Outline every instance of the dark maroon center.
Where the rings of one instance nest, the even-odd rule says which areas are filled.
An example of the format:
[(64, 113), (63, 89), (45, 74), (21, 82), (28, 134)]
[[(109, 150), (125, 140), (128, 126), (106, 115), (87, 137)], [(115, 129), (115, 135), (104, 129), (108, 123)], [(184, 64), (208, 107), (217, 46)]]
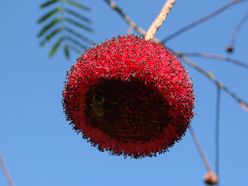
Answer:
[(88, 122), (94, 127), (99, 129), (112, 138), (118, 141), (125, 142), (133, 142), (140, 141), (147, 142), (160, 136), (165, 126), (169, 122), (168, 113), (167, 115), (168, 106), (164, 102), (160, 94), (142, 82), (136, 79), (132, 79), (129, 81), (123, 81), (114, 79), (116, 80), (102, 80), (97, 84), (95, 86), (91, 87), (86, 96), (87, 108), (85, 112)]

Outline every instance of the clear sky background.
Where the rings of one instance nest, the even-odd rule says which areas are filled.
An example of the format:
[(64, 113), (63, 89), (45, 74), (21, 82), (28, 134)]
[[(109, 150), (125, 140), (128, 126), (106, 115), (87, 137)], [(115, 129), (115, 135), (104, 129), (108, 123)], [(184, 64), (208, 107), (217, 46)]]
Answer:
[[(76, 134), (66, 120), (61, 103), (64, 84), (66, 73), (74, 63), (77, 56), (67, 61), (60, 52), (52, 59), (48, 58), (49, 47), (40, 48), (37, 35), (40, 28), (37, 24), (37, 19), (44, 13), (39, 8), (41, 0), (36, 1), (30, 0), (23, 1), (17, 0), (0, 0), (0, 150), (4, 157), (16, 186), (136, 186), (204, 186), (202, 178), (206, 171), (188, 132), (183, 139), (168, 152), (156, 157), (137, 160), (111, 156), (106, 152), (100, 152)], [(248, 113), (241, 109), (235, 101), (223, 92), (221, 103), (221, 173), (220, 177), (222, 186), (243, 186), (247, 185), (248, 150), (247, 146), (248, 136)], [(176, 50), (191, 51), (206, 51), (226, 55), (225, 48), (229, 41), (233, 29), (248, 9), (248, 2), (232, 8), (210, 21), (170, 41), (167, 45)], [(214, 168), (214, 125), (216, 88), (210, 81), (186, 65), (194, 83), (196, 98), (196, 115), (192, 123), (213, 168)], [(191, 0), (183, 1), (178, 0), (166, 22), (157, 34), (157, 38), (162, 38), (175, 31), (198, 17), (206, 14), (228, 2), (227, 0)], [(95, 34), (89, 35), (95, 42), (101, 42), (108, 38), (126, 33), (128, 28), (121, 18), (100, 0), (80, 0), (93, 9), (89, 14), (94, 23)], [(215, 74), (215, 76), (241, 96), (244, 100), (248, 101), (248, 71), (239, 67), (216, 61), (194, 59), (197, 63)], [(127, 14), (141, 26), (147, 29), (160, 10), (164, 0), (117, 0), (118, 4), (125, 10)], [(248, 24), (240, 31), (236, 46), (236, 50), (232, 57), (248, 62)], [(4, 176), (0, 170), (0, 186), (7, 186)]]

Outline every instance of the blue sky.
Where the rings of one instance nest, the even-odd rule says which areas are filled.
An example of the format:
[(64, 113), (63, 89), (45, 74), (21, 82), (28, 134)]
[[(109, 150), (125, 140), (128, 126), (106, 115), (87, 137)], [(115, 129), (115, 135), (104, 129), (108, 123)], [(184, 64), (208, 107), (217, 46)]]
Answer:
[[(140, 160), (128, 159), (121, 157), (110, 156), (107, 152), (103, 153), (92, 147), (73, 131), (66, 120), (61, 103), (62, 97), (61, 93), (63, 89), (66, 73), (74, 63), (77, 56), (73, 56), (70, 61), (64, 59), (63, 55), (59, 53), (52, 59), (48, 58), (49, 47), (40, 48), (38, 40), (36, 36), (40, 28), (36, 23), (38, 18), (44, 13), (39, 8), (40, 1), (1, 0), (0, 9), (0, 54), (1, 58), (0, 69), (0, 105), (0, 150), (4, 157), (16, 186), (95, 186), (99, 185), (108, 186), (156, 186), (173, 185), (198, 186), (203, 185), (202, 178), (206, 171), (190, 137), (189, 133), (168, 152), (153, 158), (145, 158)], [(221, 185), (230, 186), (235, 185), (239, 186), (248, 185), (247, 177), (248, 155), (247, 143), (248, 137), (248, 113), (242, 110), (235, 101), (223, 92), (221, 100)], [(224, 50), (229, 41), (233, 29), (248, 9), (248, 3), (236, 6), (210, 21), (170, 41), (167, 45), (176, 50), (191, 51), (205, 51), (226, 55)], [(196, 115), (192, 123), (213, 168), (214, 168), (214, 125), (216, 90), (214, 84), (186, 65), (194, 83), (196, 98)], [(157, 38), (163, 38), (200, 16), (202, 16), (223, 5), (229, 1), (217, 0), (201, 1), (189, 0), (187, 1), (178, 1), (163, 26), (157, 34)], [(93, 8), (89, 15), (94, 23), (95, 35), (88, 35), (97, 43), (109, 38), (127, 33), (128, 27), (118, 15), (107, 7), (103, 1), (97, 0), (81, 0)], [(198, 64), (212, 72), (220, 80), (241, 96), (244, 100), (248, 101), (247, 69), (216, 61), (194, 59)], [(117, 0), (118, 4), (141, 26), (147, 29), (160, 10), (164, 0), (137, 0), (131, 1)], [(248, 62), (248, 46), (247, 42), (248, 24), (240, 31), (236, 46), (236, 50), (232, 57)], [(7, 184), (0, 170), (0, 186), (6, 186)]]

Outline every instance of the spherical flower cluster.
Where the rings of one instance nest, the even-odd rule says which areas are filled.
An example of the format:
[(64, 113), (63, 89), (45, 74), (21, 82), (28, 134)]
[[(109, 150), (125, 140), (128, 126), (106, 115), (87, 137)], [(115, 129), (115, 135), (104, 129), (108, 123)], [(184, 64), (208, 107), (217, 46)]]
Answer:
[(63, 102), (65, 111), (68, 119), (73, 125), (74, 129), (80, 133), (89, 141), (101, 151), (107, 150), (116, 155), (130, 156), (136, 158), (155, 155), (164, 152), (183, 136), (193, 116), (194, 98), (192, 84), (190, 78), (178, 59), (166, 48), (161, 44), (131, 35), (128, 35), (108, 40), (86, 51), (77, 61), (67, 76), (67, 80), (63, 94), (64, 98)]

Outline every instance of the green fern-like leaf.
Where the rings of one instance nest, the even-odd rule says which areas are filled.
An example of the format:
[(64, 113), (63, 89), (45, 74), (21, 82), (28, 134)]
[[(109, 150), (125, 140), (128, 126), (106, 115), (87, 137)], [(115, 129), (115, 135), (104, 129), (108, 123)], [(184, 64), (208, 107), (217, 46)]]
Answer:
[(55, 15), (62, 10), (61, 8), (57, 7), (56, 8), (50, 11), (43, 16), (38, 20), (38, 23), (42, 23), (46, 20), (53, 16), (54, 15)]
[(60, 1), (58, 0), (49, 0), (45, 2), (40, 5), (40, 8), (45, 8), (58, 2)]
[(63, 20), (60, 18), (56, 18), (54, 19), (47, 24), (42, 28), (38, 34), (38, 37), (41, 37), (46, 33), (52, 28), (53, 28), (61, 21)]
[(65, 10), (68, 14), (73, 16), (78, 19), (79, 19), (84, 22), (90, 24), (91, 24), (91, 20), (83, 15), (80, 14), (70, 9), (65, 9)]
[(60, 37), (52, 47), (49, 53), (49, 57), (51, 57), (56, 53), (58, 49), (61, 45), (64, 39), (64, 37)]
[(75, 26), (88, 32), (91, 32), (92, 34), (93, 30), (92, 29), (84, 24), (81, 23), (70, 18), (65, 18), (65, 21)]
[(81, 49), (85, 49), (84, 50), (88, 48), (87, 45), (86, 45), (79, 41), (74, 39), (75, 38), (69, 37), (71, 36), (67, 36), (64, 38), (68, 41)]
[(48, 34), (47, 36), (43, 37), (43, 39), (40, 43), (40, 46), (43, 46), (52, 39), (60, 33), (63, 29), (63, 27), (59, 27), (57, 28)]
[(71, 0), (67, 0), (67, 3), (70, 4), (70, 5), (80, 9), (83, 10), (89, 11), (90, 9), (88, 7), (81, 3)]
[(40, 8), (47, 11), (38, 19), (38, 24), (40, 24), (41, 28), (38, 34), (38, 38), (40, 39), (40, 46), (44, 46), (52, 41), (55, 41), (51, 48), (49, 54), (50, 57), (54, 56), (60, 49), (63, 49), (64, 54), (66, 58), (70, 58), (72, 52), (80, 53), (94, 43), (87, 35), (93, 33), (93, 30), (91, 26), (91, 20), (84, 14), (90, 11), (89, 7), (75, 0), (48, 0), (41, 4)]
[(66, 58), (69, 59), (70, 57), (70, 53), (69, 46), (68, 45), (64, 45), (64, 53)]

